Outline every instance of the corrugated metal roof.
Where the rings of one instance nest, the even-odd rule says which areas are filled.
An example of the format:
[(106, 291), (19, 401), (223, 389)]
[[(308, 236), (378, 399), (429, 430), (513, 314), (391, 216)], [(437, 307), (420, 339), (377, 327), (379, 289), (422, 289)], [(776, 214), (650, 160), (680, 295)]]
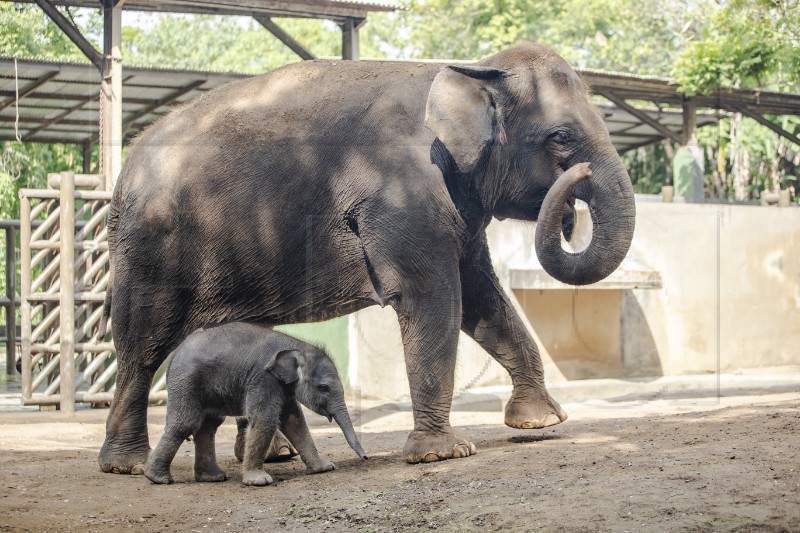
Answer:
[[(88, 63), (39, 59), (18, 59), (16, 77), (13, 57), (0, 57), (0, 140), (14, 140), (18, 134), (24, 141), (81, 143), (96, 140), (99, 121), (99, 74), (96, 68)], [(145, 67), (126, 64), (123, 71), (123, 121), (128, 135), (132, 135), (176, 106), (196, 98), (204, 92), (231, 81), (249, 76), (241, 73), (199, 71)], [(640, 76), (581, 69), (581, 74), (600, 96), (605, 93), (626, 99), (652, 101), (656, 106), (636, 108), (661, 125), (677, 134), (683, 127), (681, 109), (673, 107), (684, 101), (671, 80), (652, 76)], [(697, 112), (697, 126), (715, 124), (720, 115), (712, 110), (734, 111), (743, 106), (755, 112), (800, 115), (800, 95), (736, 90), (709, 97), (696, 98), (699, 107), (713, 108)], [(615, 146), (621, 152), (662, 140), (666, 135), (639, 118), (614, 105), (601, 103), (600, 107)], [(18, 127), (14, 127), (17, 117), (16, 96), (17, 86), (20, 94)]]
[[(369, 12), (382, 11), (393, 11), (402, 7), (394, 0), (312, 0), (290, 1), (264, 0), (126, 0), (122, 5), (122, 10), (133, 11), (233, 15), (250, 16), (255, 15), (318, 18), (340, 21), (348, 19), (364, 19)], [(98, 0), (52, 0), (53, 5), (95, 8), (99, 7)], [(19, 1), (31, 3), (36, 0), (21, 0)]]
[[(81, 143), (95, 139), (98, 133), (100, 76), (96, 68), (88, 63), (46, 60), (17, 59), (16, 70), (14, 58), (0, 57), (0, 140), (15, 140), (18, 134), (23, 141), (36, 142), (68, 142)], [(126, 65), (124, 71), (123, 94), (123, 123), (128, 123), (128, 133), (132, 134), (170, 110), (173, 106), (188, 102), (214, 87), (247, 76), (243, 74), (142, 67)], [(17, 93), (20, 97), (17, 107)]]

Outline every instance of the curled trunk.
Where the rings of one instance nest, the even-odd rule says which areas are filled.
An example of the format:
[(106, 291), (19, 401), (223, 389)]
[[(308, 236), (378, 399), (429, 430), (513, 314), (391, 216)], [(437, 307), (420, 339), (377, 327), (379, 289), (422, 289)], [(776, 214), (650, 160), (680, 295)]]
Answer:
[[(536, 252), (542, 267), (554, 278), (564, 283), (574, 285), (587, 285), (604, 279), (617, 268), (627, 254), (633, 235), (635, 219), (635, 208), (630, 180), (618, 156), (613, 154), (614, 159), (610, 159), (596, 167), (601, 169), (593, 176), (588, 163), (576, 164), (560, 176), (548, 192), (543, 203), (538, 220), (535, 239)], [(561, 232), (564, 207), (574, 196), (587, 202), (593, 223), (592, 241), (584, 251), (577, 253), (566, 252), (561, 246)]]

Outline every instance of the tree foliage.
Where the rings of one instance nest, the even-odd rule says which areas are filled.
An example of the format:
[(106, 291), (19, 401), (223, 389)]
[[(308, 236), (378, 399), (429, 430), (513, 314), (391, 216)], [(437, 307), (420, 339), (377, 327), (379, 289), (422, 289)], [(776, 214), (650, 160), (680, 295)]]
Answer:
[(709, 94), (723, 87), (777, 88), (797, 91), (800, 87), (800, 0), (730, 0), (719, 5), (691, 37), (674, 63), (672, 73), (687, 95), (700, 93)]

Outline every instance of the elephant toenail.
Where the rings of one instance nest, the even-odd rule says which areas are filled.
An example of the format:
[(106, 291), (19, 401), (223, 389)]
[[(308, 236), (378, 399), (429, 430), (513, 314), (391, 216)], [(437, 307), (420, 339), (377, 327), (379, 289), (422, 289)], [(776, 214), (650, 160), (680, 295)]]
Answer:
[(423, 462), (434, 462), (439, 460), (440, 459), (438, 455), (434, 453), (427, 453), (423, 458)]
[(143, 464), (142, 463), (138, 463), (132, 467), (130, 473), (132, 475), (143, 475), (144, 473), (145, 468)]

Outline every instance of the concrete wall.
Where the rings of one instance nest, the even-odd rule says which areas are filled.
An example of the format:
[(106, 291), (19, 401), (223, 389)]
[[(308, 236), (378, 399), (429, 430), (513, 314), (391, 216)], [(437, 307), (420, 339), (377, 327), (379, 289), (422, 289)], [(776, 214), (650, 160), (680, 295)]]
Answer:
[[(493, 222), (488, 231), (494, 266), (542, 351), (548, 382), (597, 377), (649, 377), (734, 370), (753, 367), (800, 364), (800, 210), (792, 208), (639, 202), (637, 206), (637, 225), (630, 256), (661, 274), (663, 287), (659, 289), (594, 290), (510, 289), (509, 268), (539, 268), (533, 249), (534, 224), (513, 221)], [(351, 316), (349, 330), (350, 357), (349, 382), (365, 396), (399, 399), (407, 398), (408, 391), (402, 346), (395, 314), (391, 309), (370, 308)], [(510, 383), (505, 371), (471, 340), (461, 337), (455, 389)]]

